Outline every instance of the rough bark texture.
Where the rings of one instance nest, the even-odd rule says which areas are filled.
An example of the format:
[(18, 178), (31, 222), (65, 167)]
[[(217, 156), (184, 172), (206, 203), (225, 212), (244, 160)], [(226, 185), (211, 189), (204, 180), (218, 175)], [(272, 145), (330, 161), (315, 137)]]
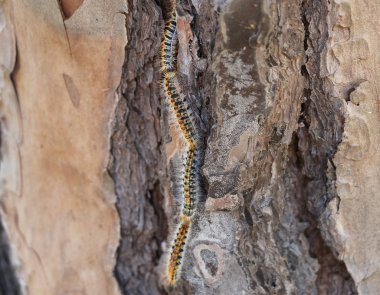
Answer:
[(133, 1), (128, 2), (128, 14), (126, 14), (126, 23), (128, 42), (125, 52), (122, 81), (119, 88), (119, 100), (116, 108), (111, 141), (112, 146), (111, 151), (112, 157), (109, 168), (110, 173), (115, 182), (117, 198), (117, 206), (120, 218), (120, 230), (121, 234), (115, 270), (115, 275), (123, 292), (127, 294), (159, 294), (157, 275), (153, 272), (162, 253), (161, 243), (167, 236), (166, 216), (163, 211), (163, 197), (160, 186), (159, 173), (162, 165), (160, 151), (161, 140), (159, 98), (159, 80), (160, 74), (156, 58), (160, 44), (162, 19), (157, 5), (152, 1)]
[(380, 115), (378, 86), (379, 82), (379, 73), (378, 69), (380, 61), (379, 51), (380, 3), (376, 1), (332, 1), (328, 6), (329, 13), (327, 18), (329, 39), (324, 54), (324, 66), (321, 71), (321, 76), (328, 76), (331, 87), (331, 96), (336, 97), (345, 102), (344, 112), (345, 120), (342, 140), (333, 159), (335, 170), (337, 199), (329, 205), (321, 220), (326, 232), (325, 239), (344, 262), (354, 281), (360, 294), (375, 294), (379, 292), (380, 272), (380, 259), (378, 254), (380, 249), (380, 232), (376, 229), (380, 226), (379, 203), (380, 180), (378, 167), (380, 159), (379, 154), (379, 121)]
[(378, 91), (380, 5), (373, 0), (265, 0), (205, 0), (181, 1), (178, 6), (178, 73), (183, 91), (188, 95), (205, 138), (202, 189), (186, 248), (180, 277), (175, 288), (167, 285), (165, 265), (181, 207), (180, 182), (185, 145), (172, 111), (160, 92), (160, 71), (157, 55), (169, 6), (167, 1), (142, 0), (87, 1), (0, 1), (0, 185), (1, 219), (5, 225), (0, 227), (0, 293), (9, 294), (264, 294), (376, 294), (380, 288), (379, 178), (379, 131), (380, 113)]

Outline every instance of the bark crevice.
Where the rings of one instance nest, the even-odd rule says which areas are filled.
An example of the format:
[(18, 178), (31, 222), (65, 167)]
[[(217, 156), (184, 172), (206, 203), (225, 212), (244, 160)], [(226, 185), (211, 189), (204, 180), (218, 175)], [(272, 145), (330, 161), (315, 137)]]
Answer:
[(139, 1), (132, 0), (127, 2), (129, 14), (125, 14), (128, 41), (125, 50), (125, 57), (121, 81), (118, 91), (119, 99), (114, 114), (111, 141), (111, 157), (108, 169), (115, 185), (117, 199), (116, 204), (120, 219), (120, 239), (118, 248), (114, 273), (123, 294), (162, 294), (159, 277), (156, 268), (163, 252), (161, 243), (167, 239), (167, 220), (163, 208), (164, 204), (161, 183), (161, 156), (160, 101), (157, 87), (159, 79), (159, 70), (156, 58), (161, 38), (160, 31), (162, 24), (162, 18), (160, 10), (155, 1), (151, 0)]
[(306, 56), (305, 64), (301, 69), (301, 73), (306, 80), (301, 107), (301, 113), (298, 121), (300, 126), (294, 135), (291, 147), (293, 151), (290, 163), (298, 171), (296, 197), (298, 201), (299, 213), (298, 217), (301, 222), (306, 222), (309, 226), (303, 231), (309, 242), (310, 247), (309, 252), (312, 258), (316, 258), (320, 266), (317, 274), (316, 285), (318, 294), (357, 294), (355, 284), (344, 263), (338, 259), (333, 251), (323, 238), (324, 234), (328, 229), (321, 227), (319, 220), (328, 203), (333, 199), (338, 197), (335, 186), (336, 175), (335, 168), (331, 163), (342, 137), (344, 125), (344, 116), (338, 102), (329, 94), (327, 85), (324, 78), (320, 76), (320, 68), (322, 60), (322, 55), (328, 38), (327, 23), (327, 3), (323, 0), (314, 1), (303, 0), (301, 6), (302, 19), (305, 34), (304, 45)]
[(1, 217), (0, 218), (0, 294), (15, 295), (21, 295), (21, 289), (20, 284), (15, 271), (14, 266), (11, 260), (11, 256), (9, 243)]

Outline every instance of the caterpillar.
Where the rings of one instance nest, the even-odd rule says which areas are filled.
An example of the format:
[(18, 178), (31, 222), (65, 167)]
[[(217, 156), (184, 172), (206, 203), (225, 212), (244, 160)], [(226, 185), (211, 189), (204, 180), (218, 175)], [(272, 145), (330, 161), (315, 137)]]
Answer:
[(177, 274), (181, 266), (182, 259), (182, 255), (185, 247), (187, 237), (191, 224), (191, 219), (186, 216), (181, 216), (181, 222), (178, 228), (176, 236), (174, 242), (172, 246), (171, 253), (168, 265), (167, 272), (170, 285), (174, 285), (176, 281)]
[(176, 13), (174, 9), (171, 17), (165, 27), (164, 31), (164, 35), (161, 46), (161, 69), (163, 73), (175, 71), (177, 51), (178, 51), (177, 40), (178, 40), (177, 35), (177, 18)]
[(199, 136), (197, 126), (195, 122), (194, 115), (187, 98), (182, 92), (177, 76), (177, 58), (178, 46), (177, 25), (176, 0), (172, 0), (172, 10), (169, 20), (166, 24), (161, 45), (161, 54), (160, 58), (161, 64), (161, 70), (163, 75), (162, 82), (162, 86), (165, 95), (170, 103), (188, 147), (184, 168), (183, 183), (183, 204), (182, 213), (175, 238), (173, 242), (168, 262), (167, 271), (167, 275), (170, 285), (174, 285), (182, 263), (182, 255), (185, 248), (187, 238), (191, 225), (191, 218), (193, 214), (197, 197), (198, 174)]
[(181, 129), (182, 129), (184, 136), (187, 141), (189, 148), (185, 165), (184, 182), (183, 180), (184, 188), (184, 201), (183, 214), (191, 217), (194, 206), (196, 190), (196, 160), (195, 155), (197, 147), (197, 142), (198, 138), (196, 126), (193, 119), (193, 115), (191, 109), (187, 103), (185, 96), (180, 93), (179, 84), (176, 82), (174, 73), (170, 73), (164, 79), (165, 93), (171, 103)]
[(173, 244), (168, 264), (167, 275), (168, 276), (170, 285), (174, 285), (176, 281), (176, 277), (182, 260), (182, 253), (187, 237), (187, 233), (190, 227), (190, 218), (194, 210), (196, 195), (196, 174), (195, 169), (196, 163), (195, 159), (197, 142), (196, 129), (193, 121), (191, 109), (187, 103), (185, 96), (182, 95), (175, 80), (175, 73), (169, 72), (164, 77), (163, 85), (165, 94), (170, 102), (173, 110), (177, 118), (178, 123), (186, 140), (188, 147), (187, 155), (185, 163), (185, 169), (183, 179), (183, 183), (184, 201), (182, 210), (183, 214), (182, 219), (186, 220), (180, 226)]
[(196, 154), (197, 150), (192, 148), (188, 149), (187, 157), (185, 167), (184, 179), (183, 183), (184, 187), (184, 195), (183, 214), (190, 217), (192, 216), (195, 204), (196, 197), (197, 191), (196, 192), (197, 184), (197, 167)]
[(180, 127), (186, 140), (189, 147), (194, 148), (196, 147), (197, 135), (196, 127), (194, 122), (193, 117), (192, 111), (189, 105), (185, 96), (181, 92), (174, 72), (168, 72), (164, 77), (163, 85), (164, 87), (164, 92), (166, 96), (169, 100), (171, 104), (177, 118)]

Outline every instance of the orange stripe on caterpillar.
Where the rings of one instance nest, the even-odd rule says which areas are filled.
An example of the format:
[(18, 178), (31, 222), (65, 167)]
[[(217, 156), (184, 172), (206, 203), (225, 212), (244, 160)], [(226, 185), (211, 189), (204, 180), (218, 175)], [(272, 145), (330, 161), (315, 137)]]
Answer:
[(167, 274), (170, 285), (174, 285), (177, 279), (177, 275), (181, 266), (182, 260), (182, 254), (185, 248), (187, 238), (189, 230), (191, 225), (191, 221), (189, 217), (185, 216), (181, 216), (181, 222), (178, 228), (176, 236), (174, 240), (170, 254), (167, 270)]

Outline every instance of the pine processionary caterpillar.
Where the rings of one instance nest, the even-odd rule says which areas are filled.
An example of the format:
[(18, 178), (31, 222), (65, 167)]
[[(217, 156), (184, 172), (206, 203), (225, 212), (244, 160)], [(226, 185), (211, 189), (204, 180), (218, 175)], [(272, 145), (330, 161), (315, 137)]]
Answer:
[(182, 219), (186, 220), (180, 224), (170, 255), (168, 266), (168, 275), (170, 285), (175, 285), (177, 275), (179, 271), (182, 259), (182, 254), (186, 241), (188, 231), (190, 227), (190, 218), (193, 213), (196, 199), (196, 155), (197, 139), (196, 128), (193, 120), (193, 116), (190, 108), (186, 101), (185, 97), (181, 92), (174, 73), (167, 73), (164, 78), (163, 86), (165, 94), (168, 98), (176, 115), (177, 120), (189, 147), (186, 158), (183, 185), (184, 196), (183, 213)]
[(197, 127), (194, 120), (194, 115), (185, 95), (182, 92), (176, 76), (176, 69), (178, 45), (176, 4), (176, 0), (173, 0), (168, 4), (172, 5), (171, 15), (168, 22), (165, 27), (161, 48), (161, 53), (160, 57), (161, 63), (161, 70), (163, 74), (162, 87), (166, 96), (170, 103), (174, 112), (187, 144), (188, 148), (183, 179), (183, 189), (184, 197), (182, 214), (175, 239), (174, 239), (170, 254), (167, 269), (167, 274), (170, 284), (174, 286), (182, 261), (182, 253), (185, 248), (187, 236), (191, 226), (191, 217), (194, 210), (197, 194), (198, 166), (197, 168), (198, 143), (198, 134)]
[(191, 224), (191, 219), (186, 216), (181, 216), (181, 222), (178, 228), (177, 232), (171, 251), (171, 255), (168, 264), (167, 272), (170, 285), (174, 285), (175, 284), (178, 271), (181, 266), (182, 256), (185, 246), (187, 237)]
[(164, 91), (171, 104), (177, 118), (179, 125), (190, 148), (195, 148), (196, 146), (197, 134), (195, 125), (193, 119), (192, 111), (186, 100), (186, 98), (181, 92), (178, 83), (176, 79), (175, 73), (171, 72), (166, 74), (163, 81)]
[(196, 190), (197, 182), (196, 184), (197, 179), (196, 172), (197, 172), (196, 161), (196, 149), (192, 148), (188, 149), (187, 157), (185, 166), (184, 181), (184, 195), (183, 214), (190, 217), (192, 216), (194, 207), (195, 206), (196, 196), (197, 191)]
[(177, 19), (175, 9), (172, 15), (165, 27), (164, 34), (161, 47), (161, 69), (163, 73), (175, 71), (176, 64), (177, 46)]

